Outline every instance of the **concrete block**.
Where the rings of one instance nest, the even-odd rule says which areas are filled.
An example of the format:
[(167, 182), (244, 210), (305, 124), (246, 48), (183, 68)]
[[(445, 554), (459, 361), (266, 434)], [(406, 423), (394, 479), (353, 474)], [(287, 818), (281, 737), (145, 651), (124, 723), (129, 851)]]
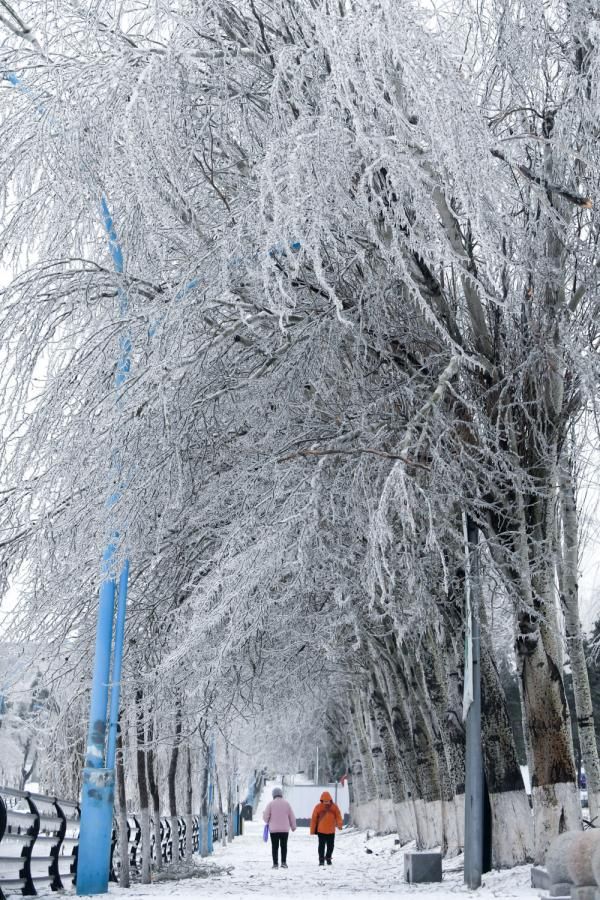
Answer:
[(442, 856), (440, 852), (420, 851), (412, 851), (404, 854), (404, 871), (405, 881), (409, 883), (429, 883), (442, 881)]
[(569, 897), (570, 899), (571, 893), (572, 883), (556, 883), (551, 885), (549, 889), (549, 896), (553, 898), (558, 898)]
[[(596, 880), (593, 873), (592, 862), (595, 850), (600, 850), (600, 830), (591, 830), (578, 833), (576, 839), (571, 843), (567, 859), (567, 865), (568, 879), (559, 880), (570, 880), (573, 885), (580, 887), (596, 887)], [(588, 900), (587, 896), (582, 895), (581, 900)]]
[(571, 886), (571, 900), (598, 900), (600, 894), (596, 886), (587, 885), (585, 886)]
[(551, 843), (546, 855), (545, 862), (545, 866), (549, 874), (551, 883), (559, 883), (572, 882), (567, 866), (572, 846), (582, 832), (578, 831), (570, 831), (557, 836)]
[(600, 847), (598, 847), (593, 851), (592, 860), (592, 869), (595, 881), (597, 885), (600, 885)]
[(531, 869), (531, 886), (534, 888), (538, 888), (549, 891), (551, 882), (547, 869), (541, 866), (534, 865)]

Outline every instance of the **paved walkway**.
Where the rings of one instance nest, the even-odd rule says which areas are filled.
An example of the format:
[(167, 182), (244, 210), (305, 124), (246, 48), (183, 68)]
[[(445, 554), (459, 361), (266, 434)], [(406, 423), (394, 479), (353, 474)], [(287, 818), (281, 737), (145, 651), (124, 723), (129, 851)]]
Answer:
[[(126, 898), (147, 898), (153, 900), (209, 900), (256, 897), (283, 900), (290, 898), (349, 900), (387, 896), (401, 900), (433, 898), (437, 900), (456, 900), (457, 895), (476, 897), (480, 900), (518, 898), (522, 900), (537, 900), (539, 893), (528, 887), (529, 869), (525, 868), (486, 875), (484, 887), (474, 895), (463, 887), (459, 861), (450, 862), (442, 884), (409, 886), (403, 882), (403, 852), (395, 845), (393, 836), (367, 838), (364, 833), (349, 829), (337, 835), (332, 867), (318, 867), (316, 838), (310, 836), (307, 829), (298, 829), (289, 839), (288, 870), (273, 870), (269, 845), (262, 842), (261, 804), (256, 822), (245, 823), (246, 833), (225, 847), (217, 847), (213, 856), (199, 869), (209, 876), (154, 884), (148, 886), (136, 885), (126, 892)], [(111, 886), (111, 894), (123, 894), (120, 889)]]

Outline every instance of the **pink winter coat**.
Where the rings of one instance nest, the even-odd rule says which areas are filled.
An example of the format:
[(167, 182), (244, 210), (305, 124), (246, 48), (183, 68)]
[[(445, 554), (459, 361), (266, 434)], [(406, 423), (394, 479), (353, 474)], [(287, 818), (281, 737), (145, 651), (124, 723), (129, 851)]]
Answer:
[(284, 798), (276, 797), (267, 805), (263, 813), (263, 819), (269, 826), (270, 833), (279, 833), (283, 832), (288, 833), (290, 829), (296, 831), (296, 819), (290, 804)]

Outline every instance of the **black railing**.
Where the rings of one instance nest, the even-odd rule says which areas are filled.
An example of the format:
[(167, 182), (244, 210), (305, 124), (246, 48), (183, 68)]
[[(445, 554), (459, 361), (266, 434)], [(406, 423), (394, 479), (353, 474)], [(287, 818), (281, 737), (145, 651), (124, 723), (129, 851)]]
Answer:
[[(166, 864), (173, 861), (173, 850), (172, 819), (162, 816), (159, 821), (159, 847), (157, 847), (156, 834), (153, 818), (150, 819), (151, 843), (150, 848), (151, 860), (156, 862), (159, 848), (162, 862)], [(139, 817), (135, 815), (130, 815), (127, 820), (128, 826), (128, 854), (130, 871), (140, 873), (142, 865), (142, 851), (141, 826)], [(187, 837), (187, 819), (179, 817), (177, 821), (177, 835), (175, 839), (175, 844), (178, 854), (175, 858), (176, 862), (185, 858)], [(115, 822), (113, 829), (111, 859), (110, 880), (117, 882), (119, 877), (120, 863), (118, 840), (118, 830)], [(199, 853), (200, 833), (200, 821), (198, 816), (192, 816), (192, 853)]]
[[(0, 788), (0, 900), (5, 900), (9, 894), (35, 895), (40, 889), (49, 888), (59, 890), (73, 886), (76, 880), (77, 851), (79, 832), (79, 806), (73, 802), (6, 788)], [(162, 816), (159, 825), (159, 847), (156, 841), (156, 832), (151, 819), (151, 859), (156, 860), (158, 851), (164, 863), (181, 860), (186, 856), (187, 820), (181, 817), (177, 819), (177, 834), (172, 834), (172, 819)], [(141, 873), (142, 849), (140, 819), (135, 814), (127, 817), (128, 829), (128, 855), (130, 870), (135, 873)], [(112, 881), (118, 881), (120, 865), (117, 827), (115, 822), (112, 839), (110, 877)], [(192, 816), (192, 853), (200, 852), (202, 820), (197, 816)], [(215, 815), (212, 822), (212, 841), (215, 846), (219, 840), (219, 817)], [(223, 814), (223, 827), (226, 836), (228, 829), (228, 816)], [(241, 822), (240, 810), (235, 821)]]
[(77, 804), (32, 793), (0, 788), (0, 897), (4, 898), (10, 893), (37, 894), (36, 888), (49, 887), (55, 891), (74, 885), (76, 866), (76, 850), (79, 827), (79, 810)]

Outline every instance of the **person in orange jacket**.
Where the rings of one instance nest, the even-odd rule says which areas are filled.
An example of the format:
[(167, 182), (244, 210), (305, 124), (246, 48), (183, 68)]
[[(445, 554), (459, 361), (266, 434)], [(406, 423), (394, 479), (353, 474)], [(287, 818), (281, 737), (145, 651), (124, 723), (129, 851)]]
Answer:
[(330, 793), (326, 791), (320, 796), (320, 801), (313, 809), (309, 834), (318, 836), (318, 849), (319, 865), (323, 866), (325, 862), (331, 866), (334, 846), (336, 825), (340, 831), (343, 826), (343, 820), (340, 808), (334, 803)]

